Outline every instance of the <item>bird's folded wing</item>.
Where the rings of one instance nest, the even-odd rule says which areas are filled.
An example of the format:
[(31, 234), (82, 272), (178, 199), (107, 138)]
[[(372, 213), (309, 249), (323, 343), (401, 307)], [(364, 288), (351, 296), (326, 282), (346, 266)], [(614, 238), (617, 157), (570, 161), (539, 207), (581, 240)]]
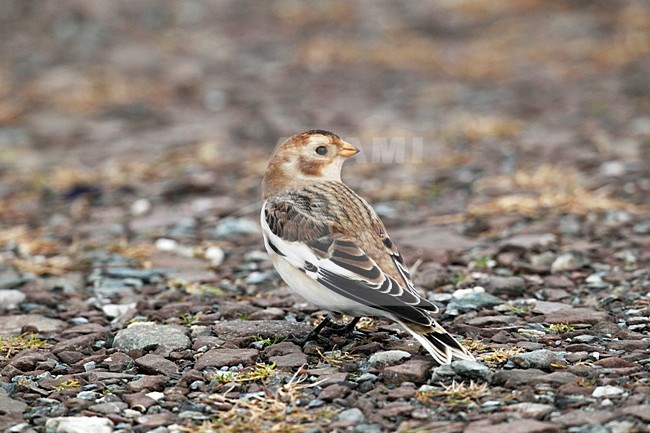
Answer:
[(307, 204), (285, 198), (281, 200), (269, 199), (264, 205), (262, 213), (262, 224), (266, 242), (270, 248), (298, 269), (332, 291), (353, 301), (391, 313), (400, 319), (426, 327), (432, 326), (434, 322), (428, 313), (437, 311), (437, 307), (419, 295), (406, 284), (402, 285), (394, 278), (382, 271), (375, 261), (367, 255), (355, 240), (341, 234), (336, 228), (336, 223), (325, 217), (321, 218), (311, 215)]

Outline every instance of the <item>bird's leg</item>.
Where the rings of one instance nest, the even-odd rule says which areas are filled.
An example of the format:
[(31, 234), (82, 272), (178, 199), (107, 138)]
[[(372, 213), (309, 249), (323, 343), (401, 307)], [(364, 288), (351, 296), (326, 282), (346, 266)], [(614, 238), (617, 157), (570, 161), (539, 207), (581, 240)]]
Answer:
[(331, 326), (333, 323), (329, 315), (327, 315), (316, 327), (309, 332), (305, 338), (301, 339), (296, 338), (292, 338), (293, 342), (301, 346), (302, 346), (309, 341), (317, 338), (320, 333), (323, 329), (323, 328)]
[(354, 317), (350, 322), (346, 324), (340, 329), (339, 333), (342, 334), (350, 333), (354, 330), (356, 325), (362, 317)]
[(329, 326), (333, 332), (339, 335), (343, 335), (352, 332), (360, 319), (360, 317), (354, 317), (348, 324), (344, 323), (340, 324), (332, 323)]

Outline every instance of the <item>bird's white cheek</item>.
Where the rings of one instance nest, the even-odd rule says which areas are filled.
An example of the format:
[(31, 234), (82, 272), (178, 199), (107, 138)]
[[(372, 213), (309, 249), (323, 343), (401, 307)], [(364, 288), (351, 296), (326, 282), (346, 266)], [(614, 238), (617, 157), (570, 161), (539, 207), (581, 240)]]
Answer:
[(341, 181), (341, 172), (343, 160), (336, 159), (330, 164), (324, 167), (321, 172), (323, 180), (337, 181)]

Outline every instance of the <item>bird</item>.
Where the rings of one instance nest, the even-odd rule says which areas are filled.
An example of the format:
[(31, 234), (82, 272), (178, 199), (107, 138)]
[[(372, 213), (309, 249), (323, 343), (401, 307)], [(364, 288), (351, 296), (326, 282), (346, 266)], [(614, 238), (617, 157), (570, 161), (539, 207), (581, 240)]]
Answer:
[[(341, 331), (352, 331), (361, 317), (384, 317), (399, 323), (424, 347), (439, 364), (449, 364), (454, 359), (474, 360), (473, 355), (432, 318), (439, 308), (418, 292), (402, 257), (388, 235), (383, 223), (370, 205), (340, 179), (344, 161), (359, 153), (358, 149), (334, 133), (323, 130), (310, 130), (295, 134), (278, 145), (268, 162), (262, 185), (262, 207), (260, 219), (265, 247), (276, 270), (290, 289), (311, 303), (329, 313), (307, 338), (315, 337), (326, 325)], [(335, 324), (344, 314), (354, 318), (347, 325)]]

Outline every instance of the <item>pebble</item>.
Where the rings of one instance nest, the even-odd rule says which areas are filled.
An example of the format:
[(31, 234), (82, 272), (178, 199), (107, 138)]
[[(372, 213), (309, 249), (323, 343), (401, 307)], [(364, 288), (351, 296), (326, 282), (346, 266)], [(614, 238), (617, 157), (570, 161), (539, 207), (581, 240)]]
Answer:
[(224, 262), (226, 254), (225, 254), (224, 250), (216, 246), (210, 246), (205, 250), (204, 255), (205, 258), (210, 261), (211, 266), (220, 266)]
[(202, 370), (209, 367), (218, 367), (237, 365), (241, 364), (245, 366), (254, 365), (259, 355), (259, 351), (255, 349), (232, 349), (224, 348), (222, 349), (212, 349), (202, 355), (198, 360), (195, 366), (196, 370)]
[(115, 337), (113, 343), (113, 347), (121, 350), (128, 351), (136, 349), (144, 350), (152, 347), (163, 346), (173, 350), (182, 350), (190, 348), (191, 342), (183, 327), (175, 325), (161, 325), (150, 322), (134, 323), (125, 329), (119, 331)]
[(36, 328), (40, 333), (51, 333), (59, 331), (67, 327), (66, 322), (56, 319), (49, 318), (39, 314), (21, 314), (19, 315), (0, 315), (0, 336), (16, 336), (21, 334), (21, 331), (24, 326), (28, 326)]
[(355, 379), (355, 381), (360, 383), (369, 381), (372, 382), (376, 381), (379, 377), (377, 375), (370, 373), (363, 373), (363, 374)]
[(161, 392), (159, 392), (153, 391), (155, 392), (150, 392), (144, 395), (154, 400), (158, 401), (164, 398), (165, 396), (165, 394)]
[(269, 257), (268, 253), (260, 250), (254, 250), (247, 252), (244, 256), (244, 260), (247, 262), (259, 262), (268, 261)]
[(600, 386), (595, 388), (592, 394), (593, 397), (598, 398), (604, 398), (615, 397), (620, 395), (624, 393), (624, 389), (619, 387), (608, 385)]
[(18, 423), (23, 420), (23, 412), (29, 408), (27, 404), (19, 400), (12, 399), (8, 394), (7, 390), (3, 387), (0, 387), (0, 414), (2, 415), (0, 418), (0, 428), (6, 427), (3, 422), (3, 420), (7, 423)]
[(252, 234), (257, 234), (261, 233), (261, 229), (259, 223), (250, 219), (244, 218), (225, 218), (218, 222), (215, 228), (214, 233), (215, 238), (218, 239), (228, 238), (234, 236)]
[(0, 311), (5, 310), (14, 310), (22, 303), (26, 300), (26, 295), (18, 290), (0, 289)]
[(270, 280), (276, 275), (276, 271), (272, 271), (262, 272), (254, 271), (249, 274), (246, 278), (246, 283), (251, 284), (259, 284)]
[(506, 410), (515, 412), (527, 415), (536, 418), (542, 418), (551, 413), (554, 409), (553, 405), (546, 404), (527, 402), (523, 402), (510, 405), (505, 408)]
[(347, 422), (353, 424), (360, 424), (365, 422), (366, 418), (361, 410), (357, 408), (352, 408), (343, 411), (338, 414), (337, 419), (338, 421)]
[(98, 433), (112, 433), (114, 425), (110, 419), (101, 417), (92, 417), (82, 416), (80, 417), (60, 417), (49, 419), (46, 422), (45, 426), (47, 430), (57, 433), (85, 433), (89, 432)]
[(412, 357), (410, 356), (412, 355), (408, 352), (400, 350), (388, 350), (390, 351), (375, 352), (368, 360), (370, 364), (394, 363), (403, 359)]
[(524, 292), (525, 288), (525, 282), (523, 278), (519, 277), (508, 277), (490, 276), (481, 280), (481, 283), (489, 293), (497, 295), (518, 296)]
[(551, 272), (556, 273), (574, 270), (578, 269), (582, 267), (582, 259), (577, 252), (568, 252), (560, 255), (555, 259), (551, 266)]
[(546, 349), (542, 349), (534, 351), (515, 355), (509, 359), (516, 365), (523, 368), (542, 369), (542, 370), (551, 368), (551, 364), (564, 364), (563, 358), (558, 355), (558, 352), (551, 351)]
[(151, 203), (148, 199), (142, 198), (133, 202), (130, 208), (131, 214), (135, 216), (141, 216), (146, 214), (150, 211), (152, 207)]
[(160, 238), (155, 241), (155, 247), (160, 251), (168, 252), (172, 252), (176, 250), (178, 247), (178, 242), (175, 240), (167, 238)]
[(403, 382), (423, 383), (426, 379), (428, 372), (434, 364), (433, 361), (418, 359), (414, 359), (398, 365), (387, 367), (382, 371), (381, 375), (386, 383), (390, 384), (399, 385)]
[(532, 266), (546, 270), (550, 270), (552, 265), (556, 258), (556, 254), (549, 251), (547, 251), (542, 253), (531, 256), (530, 261)]
[(492, 380), (493, 372), (486, 366), (476, 361), (466, 360), (458, 360), (451, 363), (451, 369), (460, 376), (472, 379), (477, 379), (488, 383)]
[(292, 335), (299, 338), (305, 336), (313, 328), (309, 323), (301, 322), (297, 323), (284, 320), (232, 320), (228, 321), (221, 321), (215, 324), (213, 328), (215, 335), (223, 340), (230, 341), (238, 339), (252, 339), (256, 337), (267, 338), (275, 338), (282, 339), (287, 338)]
[(135, 310), (136, 303), (131, 303), (127, 304), (108, 304), (101, 307), (105, 315), (110, 319), (122, 317)]
[(537, 248), (545, 248), (557, 243), (557, 237), (551, 233), (546, 233), (544, 234), (527, 234), (517, 235), (507, 239), (502, 240), (500, 243), (500, 247), (504, 249), (510, 249), (529, 250)]
[(460, 298), (455, 298), (450, 302), (448, 304), (445, 311), (444, 316), (457, 316), (463, 313), (485, 309), (504, 303), (504, 301), (498, 297), (485, 293), (475, 292), (466, 295)]
[(135, 359), (135, 363), (143, 372), (153, 374), (160, 374), (170, 376), (178, 372), (179, 370), (177, 365), (173, 362), (161, 356), (153, 354), (147, 354), (139, 358)]

